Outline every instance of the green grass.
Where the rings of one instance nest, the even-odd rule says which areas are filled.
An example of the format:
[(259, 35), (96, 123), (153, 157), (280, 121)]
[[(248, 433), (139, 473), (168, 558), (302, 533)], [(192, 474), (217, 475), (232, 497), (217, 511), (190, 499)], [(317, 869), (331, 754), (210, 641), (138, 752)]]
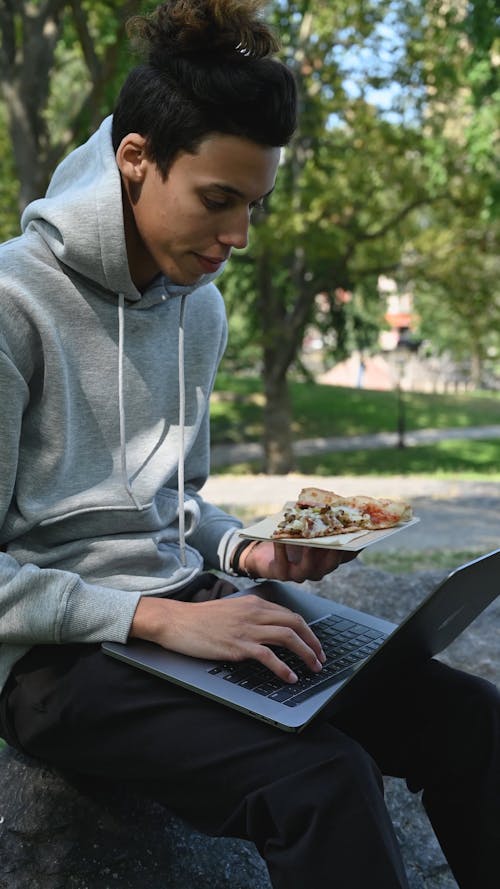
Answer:
[[(293, 435), (295, 439), (352, 435), (395, 431), (397, 426), (397, 400), (394, 392), (366, 390), (309, 383), (292, 382), (290, 386), (293, 415)], [(427, 428), (466, 427), (500, 423), (500, 393), (488, 392), (445, 394), (419, 393), (404, 393), (406, 423), (408, 430)], [(219, 374), (211, 407), (213, 443), (251, 441), (261, 440), (263, 428), (263, 397), (261, 380), (253, 377), (231, 377)]]
[[(500, 440), (485, 438), (481, 440), (451, 439), (433, 445), (348, 451), (297, 459), (298, 472), (323, 476), (344, 474), (367, 475), (394, 474), (412, 475), (459, 476), (465, 479), (483, 477), (493, 480), (500, 480)], [(335, 437), (397, 431), (397, 399), (394, 392), (366, 390), (307, 383), (292, 382), (290, 386), (293, 415), (293, 440), (321, 437)], [(406, 428), (408, 432), (428, 428), (462, 428), (500, 424), (500, 392), (440, 394), (410, 392), (404, 394)], [(220, 374), (212, 401), (212, 444), (262, 441), (263, 432), (263, 397), (261, 380), (253, 377), (230, 377)], [(261, 472), (263, 468), (259, 461), (230, 466), (222, 472), (238, 474)]]
[(429, 570), (439, 570), (448, 571), (482, 554), (484, 550), (428, 550), (424, 552), (418, 551), (373, 551), (367, 550), (358, 557), (365, 565), (395, 574), (403, 574)]
[(437, 476), (458, 475), (465, 479), (487, 476), (494, 480), (500, 480), (500, 439), (482, 439), (478, 440), (458, 439), (450, 439), (431, 445), (402, 448), (384, 448), (327, 454), (319, 456), (298, 459), (298, 470), (306, 474), (324, 475), (388, 475), (432, 475)]

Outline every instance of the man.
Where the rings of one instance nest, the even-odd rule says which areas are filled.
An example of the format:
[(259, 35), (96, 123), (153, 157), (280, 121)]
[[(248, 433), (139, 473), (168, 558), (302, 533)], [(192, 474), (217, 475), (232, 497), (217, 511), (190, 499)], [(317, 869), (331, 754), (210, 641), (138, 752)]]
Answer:
[(300, 656), (311, 670), (320, 672), (324, 656), (317, 638), (298, 615), (253, 596), (226, 598), (234, 587), (206, 569), (283, 580), (317, 579), (338, 566), (337, 553), (262, 543), (252, 547), (238, 537), (239, 521), (204, 501), (199, 492), (209, 472), (209, 397), (227, 335), (222, 299), (213, 281), (234, 249), (246, 246), (251, 210), (273, 190), (282, 146), (288, 143), (295, 126), (296, 95), (292, 76), (272, 55), (277, 43), (258, 15), (256, 0), (171, 0), (136, 25), (148, 49), (147, 61), (129, 74), (111, 119), (57, 168), (45, 198), (30, 205), (22, 218), (23, 234), (0, 250), (0, 396), (1, 400), (0, 557), (0, 712), (4, 735), (14, 746), (63, 768), (126, 780), (175, 810), (205, 832), (251, 838), (266, 861), (274, 888), (301, 889), (312, 882), (352, 889), (408, 886), (383, 796), (381, 771), (406, 777), (412, 790), (424, 789), (424, 802), (459, 883), (464, 889), (490, 889), (498, 877), (498, 693), (489, 685), (433, 662), (408, 684), (334, 720), (320, 719), (294, 738), (104, 656), (99, 643), (137, 636), (189, 655), (239, 660), (254, 657), (288, 683), (297, 678), (271, 646), (279, 644)]

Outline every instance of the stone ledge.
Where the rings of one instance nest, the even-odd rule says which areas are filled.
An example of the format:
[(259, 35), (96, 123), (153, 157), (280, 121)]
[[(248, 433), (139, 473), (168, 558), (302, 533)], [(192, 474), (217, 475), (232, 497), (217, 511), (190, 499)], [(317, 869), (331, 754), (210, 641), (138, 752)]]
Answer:
[[(69, 778), (9, 748), (0, 751), (2, 797), (0, 808), (0, 889), (168, 889), (271, 889), (266, 867), (252, 845), (241, 840), (207, 837), (193, 830), (158, 804), (143, 799), (126, 790), (110, 785), (83, 788)], [(410, 889), (457, 889), (417, 798), (409, 795), (403, 782), (390, 778), (386, 783), (386, 796), (407, 869)]]
[[(212, 838), (199, 834), (158, 804), (143, 799), (114, 785), (91, 786), (85, 780), (85, 787), (52, 769), (6, 747), (0, 753), (0, 770), (2, 793), (0, 808), (0, 889), (168, 889), (271, 889), (266, 868), (252, 844), (240, 840)], [(417, 798), (409, 796), (403, 782), (390, 779), (386, 783), (386, 796), (407, 869), (410, 889), (457, 889)]]
[(252, 844), (240, 840), (212, 838), (198, 834), (158, 804), (142, 799), (116, 786), (79, 786), (69, 778), (5, 747), (0, 753), (1, 796), (0, 809), (0, 889), (167, 889), (271, 889), (266, 868)]

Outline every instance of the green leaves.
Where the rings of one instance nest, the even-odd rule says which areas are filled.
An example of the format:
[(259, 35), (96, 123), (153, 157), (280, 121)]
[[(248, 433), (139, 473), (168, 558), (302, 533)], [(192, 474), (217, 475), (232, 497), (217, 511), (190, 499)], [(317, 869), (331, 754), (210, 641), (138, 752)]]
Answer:
[[(220, 282), (228, 305), (232, 333), (227, 358), (239, 367), (260, 362), (267, 373), (280, 377), (299, 365), (304, 332), (312, 321), (321, 328), (335, 361), (355, 346), (369, 349), (383, 320), (376, 282), (379, 272), (391, 275), (417, 295), (423, 333), (436, 349), (449, 349), (459, 357), (470, 353), (473, 331), (475, 364), (490, 364), (498, 343), (498, 220), (500, 197), (497, 169), (500, 94), (495, 0), (445, 4), (435, 0), (271, 0), (267, 12), (282, 40), (282, 58), (295, 72), (300, 100), (300, 125), (292, 143), (284, 152), (277, 185), (265, 217), (254, 221), (250, 248), (233, 259)], [(3, 46), (0, 56), (5, 111), (22, 186), (20, 204), (42, 191), (54, 164), (109, 112), (126, 70), (135, 62), (125, 37), (124, 22), (133, 13), (154, 10), (157, 0), (53, 0), (52, 42), (57, 37), (53, 59), (46, 31), (27, 19), (28, 8), (46, 16), (49, 4), (23, 2), (0, 6)], [(4, 236), (17, 233), (16, 185), (13, 174), (13, 159), (3, 127), (4, 151), (0, 152)], [(340, 288), (353, 294), (350, 303), (335, 305), (335, 294)], [(321, 315), (316, 296), (325, 293), (332, 310)], [(33, 52), (25, 52), (23, 40), (30, 26)], [(44, 100), (33, 102), (32, 79)], [(24, 111), (17, 119), (14, 108)]]

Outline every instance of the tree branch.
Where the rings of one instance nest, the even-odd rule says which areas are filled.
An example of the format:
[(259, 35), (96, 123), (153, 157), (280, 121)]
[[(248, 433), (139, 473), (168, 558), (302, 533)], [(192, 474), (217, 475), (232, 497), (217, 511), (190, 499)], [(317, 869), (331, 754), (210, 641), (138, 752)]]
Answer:
[(14, 10), (11, 0), (1, 0), (0, 5), (0, 28), (2, 35), (2, 41), (0, 47), (0, 68), (3, 76), (11, 69), (15, 61), (15, 41)]
[(90, 74), (91, 78), (94, 83), (98, 80), (101, 74), (101, 62), (94, 48), (94, 42), (89, 32), (85, 10), (79, 0), (70, 0), (70, 6), (72, 10), (77, 33), (85, 61)]
[(385, 235), (389, 231), (394, 228), (415, 209), (419, 207), (437, 203), (439, 201), (450, 197), (446, 192), (433, 198), (426, 196), (414, 200), (401, 209), (397, 214), (387, 221), (376, 231), (359, 233), (358, 241), (363, 241), (375, 240)]

